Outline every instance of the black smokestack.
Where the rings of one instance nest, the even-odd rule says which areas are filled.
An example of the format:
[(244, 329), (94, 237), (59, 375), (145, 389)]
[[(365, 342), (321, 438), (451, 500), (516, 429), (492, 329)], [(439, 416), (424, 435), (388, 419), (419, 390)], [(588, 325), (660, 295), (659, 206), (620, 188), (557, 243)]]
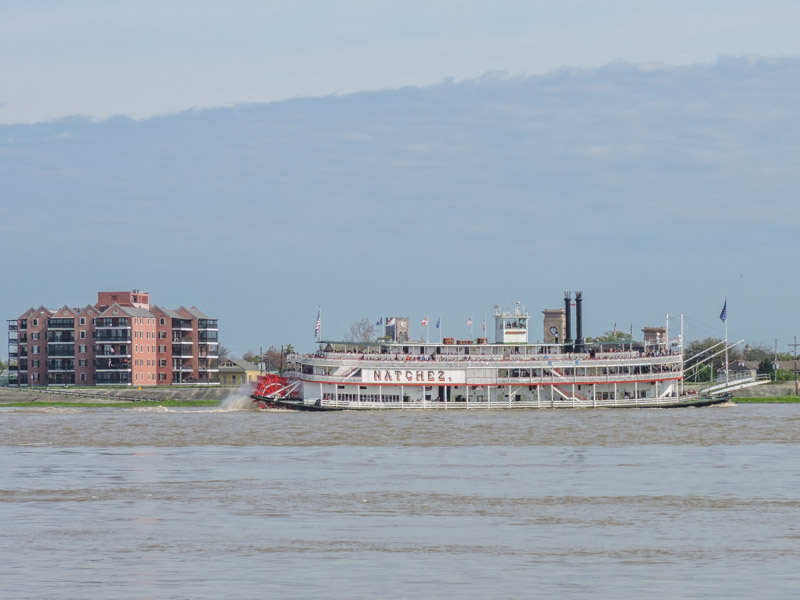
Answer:
[(564, 341), (565, 347), (565, 351), (570, 352), (573, 341), (572, 339), (571, 316), (571, 292), (567, 291), (566, 290), (564, 299), (565, 305), (565, 337)]
[(576, 352), (583, 352), (584, 348), (584, 342), (582, 332), (582, 292), (577, 290), (575, 294), (576, 312)]

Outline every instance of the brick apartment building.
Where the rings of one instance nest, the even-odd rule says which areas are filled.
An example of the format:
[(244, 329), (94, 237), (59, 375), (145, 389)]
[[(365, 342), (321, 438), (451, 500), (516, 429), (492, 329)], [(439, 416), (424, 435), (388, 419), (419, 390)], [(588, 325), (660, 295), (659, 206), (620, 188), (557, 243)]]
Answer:
[(195, 307), (171, 309), (150, 305), (150, 293), (134, 290), (130, 292), (98, 292), (98, 303), (81, 308), (65, 306), (58, 309), (31, 308), (17, 318), (8, 321), (9, 385), (27, 386), (70, 385), (88, 386), (99, 385), (143, 386), (181, 384), (218, 384), (218, 371), (214, 362), (218, 357), (218, 324)]

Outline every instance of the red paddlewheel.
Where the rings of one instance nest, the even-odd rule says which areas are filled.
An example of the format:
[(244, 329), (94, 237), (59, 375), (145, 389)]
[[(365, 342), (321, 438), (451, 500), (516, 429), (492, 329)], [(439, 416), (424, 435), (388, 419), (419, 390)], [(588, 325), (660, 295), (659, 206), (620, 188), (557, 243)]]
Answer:
[(277, 393), (288, 385), (288, 380), (287, 378), (272, 374), (266, 374), (258, 377), (256, 388), (254, 394), (258, 396), (268, 396)]

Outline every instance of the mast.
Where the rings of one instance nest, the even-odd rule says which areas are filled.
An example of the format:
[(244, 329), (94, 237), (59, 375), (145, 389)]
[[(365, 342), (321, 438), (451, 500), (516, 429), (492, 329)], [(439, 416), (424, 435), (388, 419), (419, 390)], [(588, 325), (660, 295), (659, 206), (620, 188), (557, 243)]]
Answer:
[(684, 362), (684, 349), (683, 345), (684, 335), (684, 316), (682, 312), (680, 315), (680, 333), (679, 344), (681, 359), (681, 370), (680, 391), (681, 395), (685, 390), (684, 385), (685, 380), (683, 376), (684, 374), (685, 363)]

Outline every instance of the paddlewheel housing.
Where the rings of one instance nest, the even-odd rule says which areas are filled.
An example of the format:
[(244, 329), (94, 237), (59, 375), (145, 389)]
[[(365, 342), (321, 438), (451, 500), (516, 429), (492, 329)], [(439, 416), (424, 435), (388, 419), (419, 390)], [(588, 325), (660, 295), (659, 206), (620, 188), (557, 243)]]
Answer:
[(267, 374), (258, 376), (256, 387), (253, 395), (264, 398), (278, 398), (285, 397), (285, 393), (291, 388), (288, 378), (273, 374)]

